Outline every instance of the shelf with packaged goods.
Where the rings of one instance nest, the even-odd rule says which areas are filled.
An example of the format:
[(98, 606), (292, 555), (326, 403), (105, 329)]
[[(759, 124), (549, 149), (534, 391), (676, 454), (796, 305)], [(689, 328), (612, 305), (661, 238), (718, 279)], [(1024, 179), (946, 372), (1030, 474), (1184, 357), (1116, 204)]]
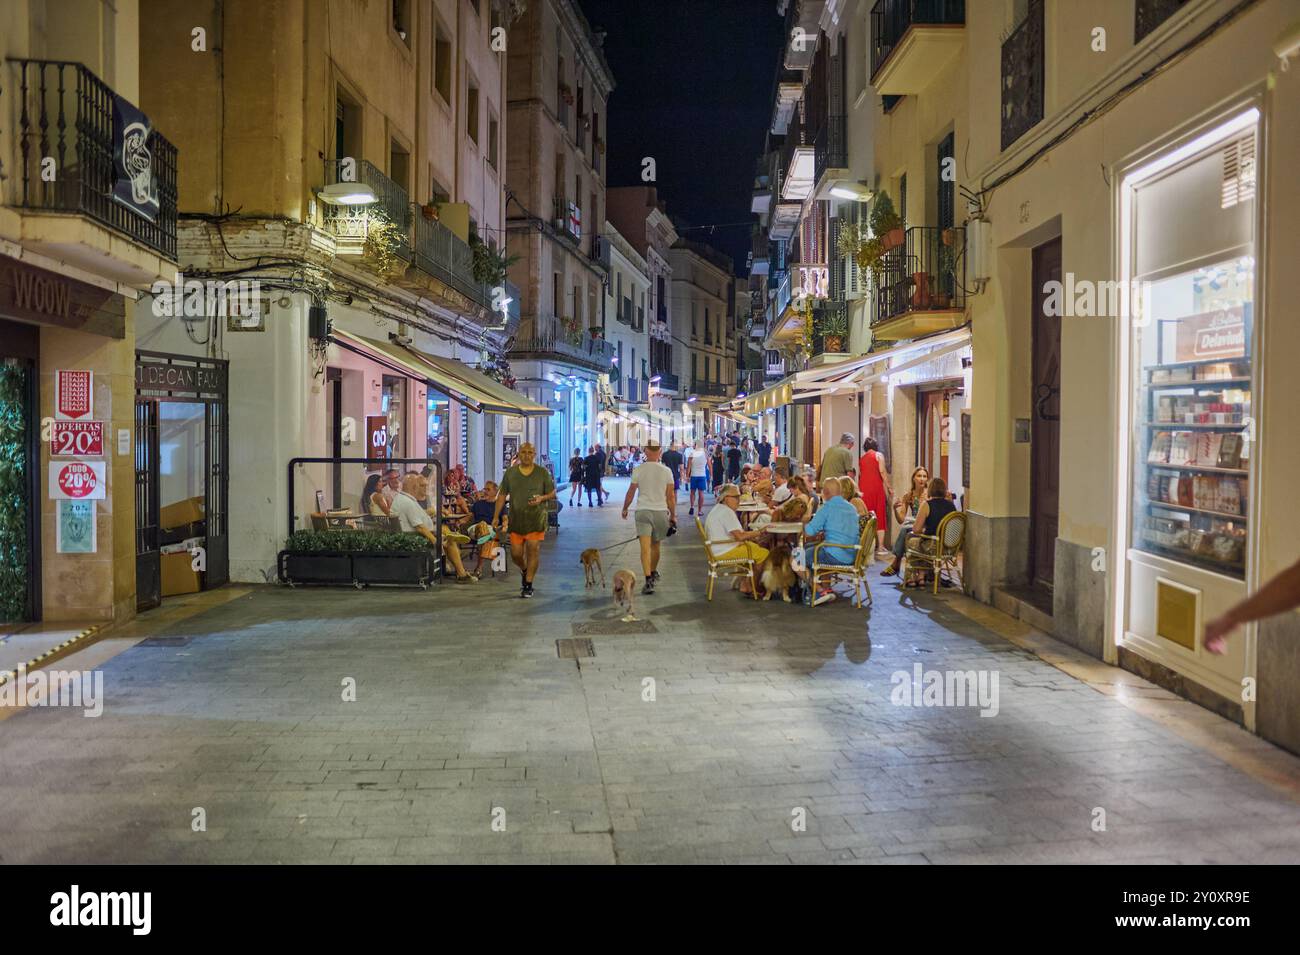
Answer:
[(1218, 511), (1214, 510), (1158, 500), (1149, 500), (1147, 504), (1151, 507), (1158, 507), (1170, 510), (1202, 514), (1239, 523), (1247, 523), (1246, 515)]
[(1224, 468), (1212, 466), (1189, 464), (1173, 464), (1154, 462), (1148, 462), (1149, 468), (1199, 473), (1216, 474), (1239, 477), (1248, 477), (1248, 470), (1243, 468)]
[(1143, 426), (1170, 431), (1177, 431), (1199, 429), (1216, 429), (1240, 432), (1248, 426), (1245, 420), (1228, 423), (1188, 423), (1173, 421), (1156, 421), (1143, 422)]

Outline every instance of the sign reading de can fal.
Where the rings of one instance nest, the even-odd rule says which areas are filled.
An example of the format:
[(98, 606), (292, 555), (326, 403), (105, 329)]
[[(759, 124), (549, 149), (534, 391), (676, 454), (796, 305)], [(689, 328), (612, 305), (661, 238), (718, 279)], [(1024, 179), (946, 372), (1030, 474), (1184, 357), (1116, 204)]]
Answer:
[(105, 462), (68, 461), (70, 462), (52, 462), (49, 471), (49, 495), (51, 499), (80, 500), (99, 500), (106, 497)]
[(92, 412), (93, 398), (93, 372), (80, 370), (56, 370), (56, 420), (71, 421), (89, 418)]
[(62, 457), (77, 456), (88, 456), (95, 457), (103, 455), (103, 421), (54, 421), (52, 427), (50, 438), (50, 452), (52, 456)]

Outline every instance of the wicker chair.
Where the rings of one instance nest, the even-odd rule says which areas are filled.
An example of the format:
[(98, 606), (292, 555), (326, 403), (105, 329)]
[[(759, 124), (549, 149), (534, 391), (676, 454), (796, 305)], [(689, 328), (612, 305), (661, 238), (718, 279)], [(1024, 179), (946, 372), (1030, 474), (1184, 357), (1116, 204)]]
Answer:
[(700, 538), (705, 550), (708, 569), (707, 599), (711, 602), (715, 583), (718, 576), (733, 577), (748, 577), (751, 583), (751, 594), (754, 599), (758, 599), (758, 591), (754, 559), (747, 557), (725, 558), (715, 556), (711, 545), (720, 545), (739, 546), (733, 539), (708, 541), (702, 521), (696, 516), (695, 521)]
[(966, 526), (966, 516), (964, 512), (956, 511), (947, 515), (940, 521), (936, 535), (914, 535), (908, 542), (903, 579), (907, 580), (907, 574), (914, 566), (931, 570), (934, 576), (933, 592), (937, 594), (941, 575), (944, 570), (955, 572), (960, 580), (960, 574), (957, 570), (957, 562), (963, 549)]
[[(862, 591), (865, 590), (867, 604), (872, 604), (872, 599), (868, 578), (876, 543), (876, 521), (873, 517), (868, 520), (857, 545), (838, 544), (824, 541), (814, 545), (812, 566), (810, 572), (810, 585), (813, 596), (813, 606), (817, 606), (815, 596), (819, 583), (837, 580), (850, 580), (854, 586), (854, 607), (863, 607)], [(835, 548), (854, 552), (853, 562), (849, 564), (820, 563), (822, 548)]]

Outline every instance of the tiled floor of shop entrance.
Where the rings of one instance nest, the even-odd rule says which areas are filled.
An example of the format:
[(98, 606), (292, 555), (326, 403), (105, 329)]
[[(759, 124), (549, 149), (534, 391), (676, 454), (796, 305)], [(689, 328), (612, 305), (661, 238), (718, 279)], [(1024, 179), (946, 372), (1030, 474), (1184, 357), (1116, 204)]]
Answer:
[[(573, 625), (616, 619), (606, 591), (584, 591), (577, 553), (631, 536), (613, 503), (602, 509), (565, 510), (560, 536), (548, 540), (536, 599), (519, 600), (517, 576), (428, 592), (258, 588), (198, 615), (162, 624), (154, 634), (192, 638), (176, 645), (134, 646), (102, 664), (107, 702), (99, 719), (68, 709), (33, 709), (0, 722), (0, 859), (6, 862), (1026, 862), (1300, 862), (1300, 804), (1176, 733), (1034, 656), (957, 610), (960, 595), (908, 595), (874, 580), (875, 608), (863, 613), (842, 602), (815, 609), (745, 600), (724, 590), (706, 604), (698, 543), (688, 522), (666, 548), (663, 587), (636, 608), (658, 632), (593, 635), (594, 659), (559, 660), (555, 640), (577, 636)], [(891, 702), (892, 674), (925, 671), (985, 671), (998, 676), (997, 714), (981, 717), (979, 707), (905, 706)], [(636, 560), (631, 546), (605, 552), (606, 576)], [(1270, 754), (1298, 781), (1300, 761)], [(1243, 731), (1232, 730), (1243, 751), (1262, 745)]]

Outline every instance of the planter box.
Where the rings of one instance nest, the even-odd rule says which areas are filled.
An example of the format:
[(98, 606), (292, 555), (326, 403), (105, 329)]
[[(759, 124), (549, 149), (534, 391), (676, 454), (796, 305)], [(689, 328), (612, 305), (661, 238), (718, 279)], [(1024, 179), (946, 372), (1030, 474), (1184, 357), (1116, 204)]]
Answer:
[(282, 551), (278, 554), (279, 578), (281, 582), (292, 584), (312, 584), (342, 586), (359, 586), (368, 584), (417, 586), (425, 588), (433, 578), (436, 568), (432, 551), (375, 553), (332, 552), (324, 553), (298, 553)]
[(432, 552), (406, 552), (379, 554), (359, 553), (352, 556), (353, 577), (356, 581), (363, 584), (386, 584), (393, 585), (426, 586), (433, 575)]

